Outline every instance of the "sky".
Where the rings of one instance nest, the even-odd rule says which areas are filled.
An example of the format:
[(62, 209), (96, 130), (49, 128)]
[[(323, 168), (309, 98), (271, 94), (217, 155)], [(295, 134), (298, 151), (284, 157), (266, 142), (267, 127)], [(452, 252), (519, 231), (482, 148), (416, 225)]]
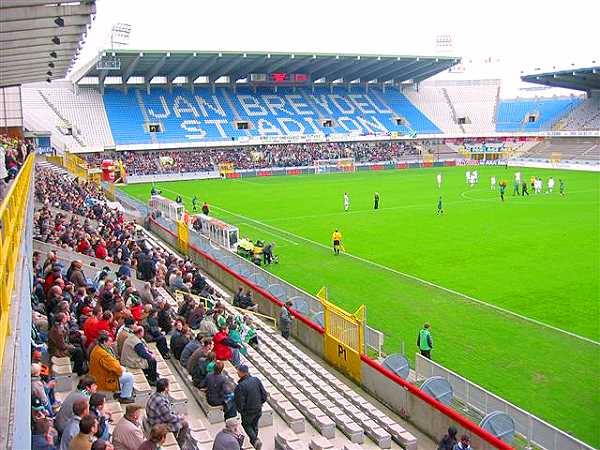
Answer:
[[(538, 69), (547, 70), (596, 65), (600, 65), (600, 41), (598, 23), (600, 15), (600, 0), (545, 1), (507, 0), (499, 1), (433, 0), (407, 1), (305, 0), (299, 2), (280, 0), (239, 1), (169, 0), (97, 0), (97, 13), (76, 67), (92, 59), (99, 50), (110, 47), (110, 29), (116, 22), (128, 23), (133, 27), (128, 48), (144, 50), (226, 50), (353, 53), (408, 55), (436, 55), (436, 36), (443, 34), (451, 35), (454, 45), (452, 56), (461, 56), (469, 69), (469, 61), (473, 61), (472, 78), (499, 78), (518, 81), (521, 70), (528, 74)], [(495, 63), (489, 70), (479, 64), (489, 58)]]

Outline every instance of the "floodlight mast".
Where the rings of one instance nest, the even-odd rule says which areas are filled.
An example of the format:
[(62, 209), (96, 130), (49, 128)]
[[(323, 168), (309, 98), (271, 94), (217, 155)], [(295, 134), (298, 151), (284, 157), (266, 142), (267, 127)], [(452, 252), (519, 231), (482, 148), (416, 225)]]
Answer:
[(124, 47), (128, 45), (132, 27), (130, 24), (122, 23), (114, 24), (111, 30), (111, 48)]

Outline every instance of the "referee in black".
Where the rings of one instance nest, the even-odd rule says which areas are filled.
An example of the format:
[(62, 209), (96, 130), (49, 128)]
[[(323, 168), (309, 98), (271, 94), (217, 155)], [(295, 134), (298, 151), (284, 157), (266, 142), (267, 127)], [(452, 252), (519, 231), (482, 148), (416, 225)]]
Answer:
[(375, 192), (374, 195), (374, 208), (376, 211), (379, 207), (379, 201), (380, 197), (378, 192)]

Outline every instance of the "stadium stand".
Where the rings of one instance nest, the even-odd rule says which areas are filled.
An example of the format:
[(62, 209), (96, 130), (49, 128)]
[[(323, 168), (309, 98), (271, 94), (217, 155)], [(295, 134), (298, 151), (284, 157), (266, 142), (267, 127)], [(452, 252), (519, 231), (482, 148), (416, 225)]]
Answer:
[(457, 120), (465, 122), (461, 124), (466, 134), (485, 133), (494, 128), (497, 97), (500, 86), (500, 80), (477, 80), (473, 81), (457, 82), (455, 84), (445, 83), (445, 88), (448, 96), (455, 108)]
[(600, 129), (600, 96), (596, 95), (584, 100), (575, 107), (565, 116), (557, 121), (552, 128), (558, 130), (569, 130), (573, 131), (588, 130), (596, 130)]
[(501, 100), (499, 106), (496, 127), (496, 131), (502, 132), (519, 131), (537, 131), (549, 129), (554, 123), (558, 119), (567, 114), (582, 101), (580, 98), (571, 97), (567, 98), (551, 98), (547, 99), (543, 98), (529, 99)]
[[(232, 297), (203, 275), (194, 265), (159, 245), (153, 236), (125, 219), (122, 213), (108, 208), (103, 195), (94, 185), (81, 182), (52, 165), (41, 163), (37, 173), (35, 227), (34, 237), (38, 243), (33, 262), (36, 279), (32, 300), (33, 312), (33, 413), (34, 443), (47, 419), (56, 417), (53, 423), (63, 435), (70, 416), (61, 409), (72, 405), (80, 390), (85, 390), (86, 376), (76, 381), (85, 371), (84, 348), (90, 356), (90, 373), (97, 376), (87, 384), (95, 382), (107, 399), (102, 410), (93, 413), (102, 424), (110, 412), (112, 421), (106, 422), (107, 432), (113, 433), (125, 413), (125, 406), (113, 401), (110, 396), (114, 390), (94, 367), (94, 354), (107, 346), (93, 342), (105, 332), (114, 344), (112, 353), (132, 376), (136, 404), (145, 407), (147, 418), (153, 417), (157, 397), (152, 388), (158, 378), (169, 380), (168, 396), (172, 413), (165, 449), (192, 448), (191, 441), (201, 450), (209, 449), (224, 420), (222, 409), (208, 404), (202, 378), (196, 378), (196, 367), (207, 367), (208, 352), (198, 354), (189, 373), (174, 353), (174, 338), (170, 337), (171, 350), (163, 348), (160, 340), (175, 327), (174, 320), (179, 319), (184, 326), (177, 329), (186, 349), (195, 340), (191, 330), (194, 322), (201, 319), (199, 332), (210, 341), (205, 322), (229, 326), (231, 339), (242, 337), (236, 345), (243, 354), (243, 361), (262, 382), (270, 395), (258, 427), (268, 450), (276, 440), (282, 448), (396, 448), (416, 449), (417, 440), (406, 428), (339, 380), (293, 344), (282, 338), (259, 318), (255, 318), (259, 346), (248, 346), (243, 339), (252, 322), (225, 302)], [(145, 327), (145, 343), (136, 344), (152, 353), (144, 356), (156, 369), (132, 367), (123, 359), (130, 339), (136, 322)], [(169, 292), (175, 286), (209, 300), (207, 309), (190, 297), (173, 297)], [(238, 378), (235, 368), (226, 361), (226, 377), (235, 384)], [(151, 423), (145, 420), (136, 428), (147, 435)], [(151, 286), (147, 293), (143, 281), (136, 279), (136, 274)], [(157, 264), (148, 266), (147, 258), (155, 258)], [(44, 432), (51, 435), (57, 431), (52, 427)], [(129, 404), (128, 397), (119, 397), (122, 403)], [(96, 437), (106, 433), (101, 426)], [(99, 303), (92, 312), (93, 298)]]
[(569, 139), (553, 138), (545, 140), (534, 147), (526, 151), (523, 156), (528, 158), (545, 159), (559, 158), (562, 160), (581, 160), (596, 161), (600, 160), (600, 138), (575, 138)]
[(407, 98), (439, 127), (444, 133), (455, 134), (460, 134), (464, 133), (463, 129), (459, 126), (447, 99), (443, 94), (440, 88), (435, 85), (424, 83), (419, 86), (418, 91), (414, 89), (408, 89), (404, 92)]
[[(235, 93), (225, 88), (217, 88), (213, 94), (208, 88), (196, 88), (193, 94), (187, 89), (175, 88), (170, 92), (161, 88), (153, 88), (150, 93), (137, 89), (131, 89), (127, 93), (114, 89), (106, 89), (104, 96), (104, 102), (116, 144), (173, 143), (207, 140), (217, 141), (250, 136), (276, 136), (310, 134), (368, 134), (398, 132), (405, 134), (415, 132), (424, 134), (440, 132), (438, 128), (395, 89), (390, 89), (385, 92), (373, 89), (355, 88), (350, 91), (340, 88), (329, 89), (317, 87), (311, 92), (298, 92), (291, 88), (262, 88), (252, 89), (240, 86)], [(150, 133), (146, 130), (149, 124), (160, 124), (162, 132)], [(235, 125), (239, 122), (248, 122), (248, 129), (240, 129)], [(322, 122), (328, 119), (332, 120), (331, 127), (324, 127)]]

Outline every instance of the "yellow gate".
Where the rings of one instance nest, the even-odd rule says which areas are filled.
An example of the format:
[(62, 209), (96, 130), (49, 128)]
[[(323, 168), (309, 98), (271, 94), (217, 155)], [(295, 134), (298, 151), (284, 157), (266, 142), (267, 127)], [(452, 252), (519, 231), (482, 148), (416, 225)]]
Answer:
[(177, 226), (178, 246), (180, 250), (183, 254), (187, 255), (189, 251), (189, 229), (188, 225), (185, 221), (181, 220), (182, 221), (177, 221)]
[(561, 156), (562, 156), (560, 152), (553, 152), (550, 157), (550, 163), (554, 165), (556, 165), (560, 163), (561, 161)]
[(321, 296), (319, 296), (323, 305), (324, 313), (324, 326), (325, 330), (324, 339), (324, 351), (325, 359), (331, 364), (339, 369), (357, 382), (361, 383), (361, 361), (360, 357), (364, 347), (364, 333), (365, 307), (363, 305), (353, 314), (347, 312), (327, 300)]

